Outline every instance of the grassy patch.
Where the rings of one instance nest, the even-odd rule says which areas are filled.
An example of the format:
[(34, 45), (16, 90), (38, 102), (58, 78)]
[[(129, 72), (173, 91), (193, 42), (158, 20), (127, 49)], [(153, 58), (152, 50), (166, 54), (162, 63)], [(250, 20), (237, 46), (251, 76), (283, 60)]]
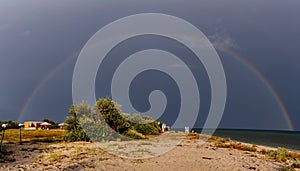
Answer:
[(222, 143), (230, 142), (232, 140), (229, 138), (224, 138), (213, 136), (211, 136), (207, 141), (209, 142)]
[(188, 133), (186, 139), (188, 140), (199, 139), (200, 138), (200, 134), (194, 133)]
[[(300, 154), (295, 152), (291, 152), (283, 148), (279, 148), (276, 150), (267, 150), (266, 153), (267, 157), (274, 160), (278, 162), (285, 162), (289, 160), (290, 161), (294, 161), (299, 163), (300, 159)], [(293, 165), (296, 167), (300, 167), (300, 163), (299, 165), (295, 164)]]
[(266, 154), (267, 154), (268, 157), (275, 160), (275, 161), (282, 162), (286, 162), (288, 159), (288, 153), (287, 155), (288, 151), (286, 149), (280, 148), (276, 150), (268, 150)]
[(257, 149), (256, 145), (249, 145), (243, 144), (239, 142), (238, 143), (234, 141), (232, 141), (228, 143), (224, 142), (225, 143), (221, 142), (217, 142), (216, 145), (217, 147), (224, 148), (237, 149), (242, 151), (246, 151), (255, 152), (257, 151)]
[[(63, 130), (22, 130), (22, 141), (25, 142), (33, 142), (31, 143), (40, 142), (47, 142), (51, 143), (54, 142), (61, 141), (64, 135), (65, 135), (65, 131)], [(5, 131), (5, 135), (4, 140), (7, 142), (19, 142), (20, 140), (20, 133), (19, 129), (9, 129)]]
[(257, 150), (257, 146), (255, 144), (251, 145), (244, 144), (240, 142), (233, 141), (229, 138), (223, 138), (212, 136), (208, 139), (208, 142), (214, 142), (216, 147), (222, 148), (226, 148), (235, 149), (243, 151), (256, 152)]

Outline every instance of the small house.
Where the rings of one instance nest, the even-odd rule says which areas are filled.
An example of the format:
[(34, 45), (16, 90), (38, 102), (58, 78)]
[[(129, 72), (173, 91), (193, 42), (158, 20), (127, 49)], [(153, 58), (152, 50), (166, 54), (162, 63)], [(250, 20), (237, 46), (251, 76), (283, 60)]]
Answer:
[(38, 128), (42, 128), (41, 127), (42, 122), (32, 121), (26, 121), (28, 122), (24, 122), (24, 129), (27, 130), (37, 130)]

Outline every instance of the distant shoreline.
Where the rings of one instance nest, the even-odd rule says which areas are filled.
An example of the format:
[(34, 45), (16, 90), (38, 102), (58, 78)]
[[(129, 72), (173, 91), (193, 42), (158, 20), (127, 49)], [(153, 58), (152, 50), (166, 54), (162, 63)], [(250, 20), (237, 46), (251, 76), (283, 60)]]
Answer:
[(249, 143), (253, 144), (257, 144), (267, 146), (278, 148), (278, 147), (287, 148), (287, 149), (300, 151), (300, 132), (292, 131), (286, 131), (264, 130), (243, 130), (223, 129), (219, 129), (215, 131), (214, 136), (226, 138), (230, 138), (233, 140)]

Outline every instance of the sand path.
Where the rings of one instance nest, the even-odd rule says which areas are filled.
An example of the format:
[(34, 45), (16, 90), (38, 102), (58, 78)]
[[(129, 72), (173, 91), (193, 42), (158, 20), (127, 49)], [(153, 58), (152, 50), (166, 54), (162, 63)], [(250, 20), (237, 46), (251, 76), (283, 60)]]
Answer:
[[(184, 171), (197, 170), (213, 170), (229, 170), (233, 171), (244, 170), (282, 170), (283, 164), (268, 160), (254, 152), (248, 152), (231, 149), (219, 148), (215, 147), (213, 143), (205, 143), (200, 145), (197, 140), (185, 140), (178, 144), (173, 149), (174, 142), (178, 142), (175, 138), (183, 135), (170, 134), (168, 140), (135, 141), (119, 142), (116, 141), (107, 143), (90, 143), (82, 142), (76, 143), (40, 144), (26, 144), (22, 145), (14, 144), (6, 144), (6, 149), (12, 153), (8, 157), (17, 161), (0, 163), (0, 170), (129, 170), (180, 170)], [(124, 158), (111, 154), (103, 150), (105, 148), (119, 155), (122, 155)], [(129, 159), (125, 157), (133, 157), (140, 158), (141, 156), (145, 159)], [(171, 151), (164, 152), (166, 149)]]

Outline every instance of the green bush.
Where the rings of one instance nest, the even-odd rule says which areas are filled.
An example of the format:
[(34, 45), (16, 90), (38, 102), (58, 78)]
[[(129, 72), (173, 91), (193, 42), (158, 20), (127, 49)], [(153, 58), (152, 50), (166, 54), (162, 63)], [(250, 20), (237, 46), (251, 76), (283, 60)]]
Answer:
[(161, 133), (162, 132), (161, 127), (158, 122), (152, 119), (151, 117), (147, 116), (140, 116), (139, 114), (135, 114), (132, 116), (126, 114), (126, 119), (131, 121), (131, 125), (132, 124), (134, 129), (138, 132), (143, 134), (144, 135), (157, 135)]
[(161, 133), (160, 129), (156, 127), (156, 123), (149, 123), (147, 124), (136, 124), (134, 125), (134, 129), (138, 132), (144, 135), (157, 135)]
[[(276, 161), (281, 162), (285, 162), (289, 160), (290, 161), (295, 161), (299, 163), (300, 159), (300, 154), (296, 152), (291, 152), (284, 148), (279, 148), (276, 150), (268, 150), (266, 153), (268, 157), (275, 160)], [(300, 163), (299, 166), (300, 168)]]
[(65, 128), (67, 132), (66, 136), (64, 138), (65, 141), (87, 141), (91, 140), (95, 141), (110, 140), (120, 138), (119, 134), (123, 135), (129, 138), (134, 138), (138, 139), (145, 138), (144, 134), (145, 135), (159, 135), (162, 131), (160, 125), (154, 120), (148, 116), (144, 116), (142, 117), (138, 114), (133, 115), (127, 114), (122, 113), (119, 105), (108, 98), (103, 99), (99, 99), (95, 104), (92, 112), (91, 108), (88, 104), (84, 102), (79, 104), (72, 105), (69, 111), (70, 116), (66, 118), (65, 122), (66, 124)]
[(131, 129), (125, 132), (125, 136), (136, 139), (143, 139), (146, 137), (144, 135), (136, 131), (136, 130)]
[(288, 151), (286, 149), (282, 148), (278, 148), (277, 150), (271, 150), (267, 151), (267, 155), (272, 158), (279, 162), (283, 162), (287, 161)]
[(65, 136), (64, 135), (63, 140), (68, 142), (83, 141), (90, 141), (89, 137), (87, 135), (82, 128), (79, 123), (78, 116), (84, 115), (90, 115), (91, 111), (91, 108), (86, 104), (88, 103), (83, 102), (83, 103), (75, 105), (72, 105), (69, 110), (69, 114), (72, 116), (66, 118), (65, 122), (66, 124), (65, 129), (67, 132)]
[(68, 132), (63, 138), (64, 141), (68, 142), (83, 141), (90, 141), (90, 139), (89, 138), (81, 127), (77, 128), (76, 128)]

